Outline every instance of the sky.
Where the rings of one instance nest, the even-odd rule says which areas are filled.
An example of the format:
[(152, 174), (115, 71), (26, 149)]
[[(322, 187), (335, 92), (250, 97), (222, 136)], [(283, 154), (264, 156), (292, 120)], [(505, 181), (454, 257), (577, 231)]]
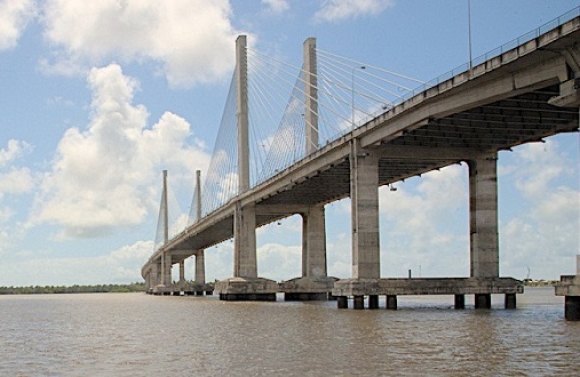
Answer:
[[(233, 73), (236, 36), (246, 34), (255, 49), (298, 64), (302, 58), (302, 42), (309, 37), (316, 37), (319, 48), (422, 80), (426, 82), (467, 62), (470, 55), (476, 57), (534, 29), (580, 5), (578, 0), (470, 0), (470, 24), (467, 0), (326, 0), (322, 1), (276, 0), (103, 0), (90, 2), (79, 0), (0, 0), (0, 286), (124, 283), (143, 281), (139, 271), (153, 252), (164, 168), (169, 172), (169, 184), (183, 213), (189, 213), (197, 168), (205, 177)], [(573, 274), (580, 243), (579, 135), (575, 133), (560, 135), (500, 153), (498, 169), (500, 240), (500, 275), (519, 278), (558, 279), (561, 274)], [(405, 277), (411, 268), (414, 276), (469, 276), (467, 167), (462, 163), (397, 184), (397, 191), (380, 188), (381, 272), (382, 277)], [(281, 281), (301, 275), (301, 218), (295, 216), (257, 230), (259, 276)], [(326, 206), (328, 275), (351, 277), (350, 205), (347, 199)], [(206, 251), (206, 273), (208, 281), (230, 277), (233, 270), (232, 242), (227, 241)], [(193, 279), (193, 262), (186, 261), (186, 278)]]

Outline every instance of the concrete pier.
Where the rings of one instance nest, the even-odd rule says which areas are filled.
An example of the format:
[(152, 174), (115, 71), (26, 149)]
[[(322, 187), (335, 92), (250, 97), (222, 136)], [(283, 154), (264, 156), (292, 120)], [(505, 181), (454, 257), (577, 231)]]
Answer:
[(369, 308), (374, 308), (374, 297), (372, 303), (370, 297), (386, 296), (386, 309), (397, 310), (397, 296), (416, 295), (451, 295), (455, 297), (454, 305), (456, 309), (463, 309), (465, 305), (465, 294), (471, 294), (475, 295), (475, 308), (491, 308), (490, 294), (504, 294), (506, 298), (505, 303), (507, 308), (515, 308), (515, 295), (523, 293), (523, 282), (512, 278), (415, 278), (411, 279), (403, 278), (393, 278), (389, 279), (344, 279), (336, 282), (331, 294), (337, 297), (337, 308), (348, 308), (347, 297), (355, 297), (355, 308), (362, 309), (361, 302), (357, 297), (363, 297), (369, 294)]
[(331, 296), (331, 291), (337, 278), (327, 276), (326, 241), (326, 233), (325, 224), (324, 205), (317, 205), (312, 207), (306, 212), (302, 214), (303, 220), (302, 276), (300, 277), (279, 283), (279, 290), (284, 293), (284, 298), (288, 301), (311, 300), (328, 300)]
[(344, 297), (353, 297), (355, 309), (363, 309), (364, 302), (361, 297), (369, 296), (368, 308), (377, 308), (379, 295), (386, 296), (386, 309), (397, 310), (397, 295), (455, 295), (454, 307), (462, 310), (465, 306), (465, 294), (474, 294), (475, 309), (491, 309), (491, 294), (505, 294), (505, 308), (512, 309), (516, 307), (516, 294), (523, 293), (523, 283), (515, 279), (507, 277), (499, 277), (499, 265), (497, 175), (497, 153), (477, 154), (467, 161), (469, 167), (470, 217), (470, 278), (418, 278), (396, 279), (380, 278), (380, 254), (378, 216), (378, 164), (381, 154), (374, 149), (362, 148), (355, 138), (351, 143), (350, 162), (350, 174), (352, 217), (352, 278), (336, 281), (331, 295), (338, 297), (337, 307), (346, 308)]
[(233, 277), (228, 279), (217, 282), (216, 281), (214, 293), (219, 295), (220, 300), (231, 301), (276, 301), (277, 283), (271, 280), (257, 277), (252, 278), (244, 277)]
[[(499, 263), (498, 218), (497, 210), (498, 206), (497, 183), (497, 152), (467, 161), (469, 169), (469, 186), (470, 198), (469, 202), (470, 212), (470, 274), (472, 278), (499, 278)], [(491, 293), (485, 293), (475, 293), (475, 309), (491, 309)], [(515, 307), (515, 296), (510, 301), (510, 306)]]
[(580, 255), (578, 255), (576, 260), (577, 266), (577, 270), (576, 275), (562, 275), (560, 282), (558, 282), (555, 288), (555, 294), (558, 296), (565, 296), (565, 305), (564, 309), (565, 319), (569, 321), (580, 321)]
[(331, 292), (337, 279), (337, 278), (322, 276), (318, 277), (314, 276), (307, 276), (284, 281), (279, 283), (279, 291), (284, 293), (284, 299), (287, 301), (318, 301), (331, 299)]
[(387, 295), (386, 298), (386, 308), (389, 310), (396, 310), (397, 308), (397, 296), (395, 295)]

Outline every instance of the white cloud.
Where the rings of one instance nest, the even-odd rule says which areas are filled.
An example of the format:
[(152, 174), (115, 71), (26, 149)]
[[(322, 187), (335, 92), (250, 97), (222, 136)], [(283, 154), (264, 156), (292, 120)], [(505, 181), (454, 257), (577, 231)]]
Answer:
[(228, 1), (179, 0), (169, 1), (145, 0), (104, 0), (89, 2), (58, 0), (50, 0), (44, 7), (45, 38), (54, 46), (54, 57), (43, 62), (44, 67), (56, 73), (81, 72), (87, 67), (115, 60), (125, 63), (135, 62), (142, 63), (150, 61), (160, 65), (159, 69), (172, 87), (187, 87), (197, 83), (210, 82), (224, 77), (232, 69), (235, 37), (238, 33), (230, 23), (231, 9)]
[(31, 152), (31, 146), (23, 141), (19, 141), (11, 138), (8, 142), (7, 148), (0, 149), (0, 167), (1, 167), (21, 156), (25, 153)]
[(31, 146), (24, 142), (15, 140), (9, 140), (6, 148), (0, 149), (0, 223), (1, 227), (0, 234), (0, 256), (11, 248), (15, 241), (21, 239), (24, 230), (20, 225), (11, 223), (12, 218), (17, 214), (17, 201), (5, 201), (6, 195), (18, 195), (31, 192), (34, 187), (34, 178), (29, 168), (16, 166), (16, 160), (32, 150)]
[(286, 280), (301, 276), (302, 271), (301, 256), (301, 246), (288, 246), (277, 243), (268, 243), (260, 246), (257, 250), (258, 275), (264, 277), (277, 281)]
[(469, 271), (468, 216), (468, 175), (466, 166), (454, 165), (426, 174), (419, 178), (413, 178), (404, 183), (396, 184), (397, 191), (393, 192), (386, 187), (379, 189), (381, 218), (380, 222), (382, 259), (381, 270), (383, 276), (407, 276), (407, 269), (412, 269), (416, 276), (420, 265), (424, 276), (467, 276)]
[[(0, 201), (5, 194), (20, 194), (30, 192), (34, 184), (34, 178), (29, 168), (25, 167), (20, 168), (12, 165), (16, 160), (33, 149), (30, 145), (21, 141), (10, 139), (6, 148), (0, 149)], [(2, 219), (7, 219), (13, 214), (12, 210), (0, 207), (0, 223), (3, 222)], [(8, 166), (8, 169), (1, 169)]]
[(34, 4), (34, 0), (0, 0), (0, 51), (15, 47), (23, 31), (28, 23), (35, 15)]
[(91, 118), (86, 130), (68, 129), (59, 143), (52, 170), (44, 175), (33, 213), (34, 223), (54, 223), (64, 226), (64, 231), (59, 237), (92, 237), (107, 231), (113, 227), (139, 224), (151, 210), (158, 208), (161, 169), (167, 169), (171, 172), (172, 182), (177, 186), (191, 183), (194, 171), (207, 166), (208, 157), (204, 152), (186, 144), (191, 132), (189, 123), (177, 115), (167, 112), (151, 128), (147, 127), (148, 112), (144, 106), (131, 104), (138, 83), (133, 79), (124, 75), (118, 65), (113, 64), (103, 68), (92, 69), (88, 77), (89, 86), (93, 93)]
[(271, 12), (276, 13), (283, 13), (283, 12), (288, 10), (290, 7), (288, 0), (261, 0), (262, 4), (266, 5)]
[[(529, 266), (532, 278), (557, 279), (560, 274), (574, 273), (573, 256), (580, 251), (580, 240), (577, 232), (580, 227), (580, 193), (577, 189), (577, 168), (572, 160), (561, 147), (557, 138), (548, 138), (545, 143), (528, 144), (517, 148), (512, 157), (514, 161), (502, 167), (499, 182), (511, 183), (520, 194), (511, 205), (522, 209), (500, 226), (500, 243), (502, 271), (524, 277)], [(570, 265), (570, 270), (563, 270), (561, 265)]]
[[(131, 245), (124, 246), (106, 255), (90, 257), (75, 257), (43, 258), (38, 255), (38, 251), (33, 252), (35, 257), (24, 257), (6, 264), (0, 265), (0, 275), (3, 281), (13, 285), (31, 285), (30, 281), (26, 276), (35, 276), (34, 284), (39, 285), (106, 284), (139, 282), (143, 281), (141, 274), (141, 267), (151, 254), (153, 250), (153, 241), (139, 241)], [(27, 271), (23, 276), (22, 271)]]
[(566, 163), (567, 157), (559, 151), (558, 142), (553, 139), (547, 139), (545, 143), (534, 143), (521, 146), (517, 151), (516, 159), (517, 157), (518, 169), (511, 169), (516, 179), (515, 182), (516, 188), (522, 192), (526, 198), (532, 199), (543, 196), (548, 190), (549, 186), (553, 186), (553, 181), (564, 175), (570, 176), (573, 172), (573, 168)]
[(0, 198), (4, 193), (16, 194), (25, 193), (30, 191), (33, 187), (34, 182), (32, 174), (28, 168), (23, 168), (19, 169), (12, 169), (6, 173), (0, 172)]
[(322, 2), (323, 4), (319, 10), (315, 13), (314, 18), (316, 21), (323, 22), (337, 22), (347, 19), (376, 15), (382, 12), (389, 7), (394, 6), (394, 0), (330, 0)]

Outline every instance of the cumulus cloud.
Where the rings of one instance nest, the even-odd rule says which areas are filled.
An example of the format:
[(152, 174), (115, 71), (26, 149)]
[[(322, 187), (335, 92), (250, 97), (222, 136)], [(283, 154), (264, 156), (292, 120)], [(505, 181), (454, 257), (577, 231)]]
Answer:
[(12, 48), (16, 46), (19, 38), (30, 20), (35, 16), (34, 0), (0, 0), (0, 51)]
[(19, 195), (31, 192), (34, 187), (34, 176), (28, 167), (17, 167), (17, 160), (24, 155), (32, 151), (32, 147), (28, 143), (12, 139), (8, 141), (7, 147), (0, 149), (0, 224), (3, 228), (0, 232), (0, 254), (2, 254), (16, 239), (20, 237), (21, 230), (19, 227), (9, 223), (16, 212), (14, 209), (14, 202), (8, 202), (4, 200), (6, 195)]
[(0, 149), (0, 167), (4, 166), (9, 163), (13, 161), (24, 154), (30, 152), (32, 148), (28, 143), (22, 141), (11, 139), (8, 143), (7, 147)]
[(424, 175), (419, 178), (413, 178), (403, 184), (397, 184), (397, 191), (390, 191), (386, 186), (379, 190), (381, 218), (381, 248), (383, 252), (381, 271), (385, 276), (405, 276), (409, 268), (416, 272), (421, 265), (423, 276), (465, 276), (469, 275), (468, 212), (468, 182), (467, 167), (454, 165)]
[(26, 168), (22, 168), (18, 169), (14, 168), (7, 172), (0, 172), (0, 197), (6, 193), (13, 194), (17, 194), (29, 192), (33, 187), (34, 180), (30, 169)]
[[(139, 241), (133, 244), (124, 246), (105, 255), (89, 257), (69, 257), (49, 258), (41, 257), (36, 254), (34, 258), (22, 257), (7, 264), (0, 265), (0, 274), (3, 280), (11, 284), (24, 286), (31, 284), (26, 276), (36, 276), (34, 285), (67, 285), (78, 284), (83, 285), (139, 282), (143, 280), (141, 276), (141, 267), (151, 254), (153, 247), (153, 241)], [(24, 276), (21, 271), (27, 271)], [(79, 271), (84, 271), (80, 275)]]
[[(501, 169), (500, 182), (512, 184), (519, 194), (517, 206), (522, 209), (500, 226), (500, 248), (503, 267), (512, 274), (519, 273), (522, 277), (529, 267), (532, 272), (531, 278), (557, 279), (560, 274), (573, 273), (574, 269), (566, 271), (561, 270), (562, 261), (570, 258), (570, 266), (573, 266), (573, 256), (580, 251), (580, 240), (577, 235), (580, 224), (580, 193), (573, 182), (578, 180), (577, 169), (556, 138), (548, 138), (544, 144), (529, 144), (519, 147), (513, 155), (512, 160)], [(529, 258), (531, 253), (535, 254), (533, 258)]]
[(234, 43), (237, 32), (231, 24), (231, 9), (228, 1), (180, 0), (168, 1), (146, 0), (105, 0), (90, 2), (51, 0), (46, 3), (44, 10), (45, 37), (54, 47), (52, 58), (43, 62), (43, 66), (50, 71), (63, 74), (83, 71), (87, 67), (101, 64), (114, 60), (126, 63), (136, 62), (141, 63), (149, 61), (159, 65), (159, 70), (172, 87), (186, 87), (223, 78), (225, 74), (230, 72), (234, 62)]
[(274, 13), (282, 13), (290, 8), (289, 2), (286, 0), (261, 0), (262, 4), (266, 5), (268, 9), (269, 10)]
[(314, 14), (314, 20), (320, 22), (336, 22), (348, 19), (352, 19), (360, 17), (376, 15), (384, 11), (385, 9), (394, 5), (394, 0), (329, 0), (324, 2), (320, 9)]
[(138, 81), (124, 75), (119, 65), (113, 64), (106, 67), (92, 69), (88, 77), (88, 85), (93, 94), (90, 120), (86, 129), (71, 128), (66, 131), (58, 146), (52, 169), (42, 177), (41, 190), (36, 199), (33, 217), (37, 223), (55, 223), (65, 227), (61, 237), (94, 237), (117, 226), (134, 225), (142, 222), (150, 209), (157, 208), (159, 190), (151, 189), (160, 187), (159, 178), (162, 168), (172, 172), (173, 181), (191, 181), (195, 170), (207, 167), (208, 156), (198, 148), (187, 144), (191, 132), (189, 123), (177, 115), (167, 112), (151, 127), (147, 126), (148, 112), (144, 106), (132, 104), (134, 92), (138, 87)]

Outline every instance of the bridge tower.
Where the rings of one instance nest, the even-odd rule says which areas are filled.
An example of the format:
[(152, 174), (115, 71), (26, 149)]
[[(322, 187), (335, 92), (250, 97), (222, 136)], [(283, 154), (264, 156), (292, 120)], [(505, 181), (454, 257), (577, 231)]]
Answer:
[(234, 266), (233, 277), (216, 283), (215, 292), (223, 300), (258, 300), (275, 301), (278, 284), (274, 281), (258, 277), (257, 270), (256, 235), (256, 218), (255, 205), (251, 203), (242, 205), (243, 195), (250, 187), (250, 181), (249, 156), (250, 152), (249, 143), (248, 92), (247, 65), (247, 39), (245, 35), (240, 35), (236, 41), (237, 118), (238, 144), (238, 200), (235, 206), (234, 219)]
[[(281, 290), (285, 295), (285, 300), (327, 300), (337, 278), (327, 276), (326, 240), (325, 213), (324, 202), (301, 210), (300, 214), (303, 220), (302, 245), (302, 276), (297, 278), (282, 282), (280, 286)], [(309, 155), (319, 149), (318, 107), (318, 81), (316, 47), (316, 38), (308, 38), (303, 44), (303, 62), (305, 91), (304, 106), (305, 134), (305, 154)]]
[[(172, 257), (170, 251), (163, 251), (158, 261), (153, 262), (149, 274), (148, 285), (151, 293), (161, 295), (171, 293), (171, 289), (172, 279), (171, 275), (172, 269)], [(163, 246), (167, 245), (169, 238), (168, 211), (167, 173), (167, 170), (163, 170), (163, 186), (160, 210), (160, 224), (157, 224), (163, 227)]]
[[(211, 294), (211, 291), (206, 284), (205, 277), (205, 257), (204, 259), (205, 249), (199, 249), (195, 254), (195, 266), (194, 275), (195, 285), (194, 290), (196, 295), (203, 295), (204, 290), (207, 294)], [(196, 174), (196, 198), (195, 196), (196, 204), (196, 222), (200, 222), (202, 211), (201, 204), (202, 206), (201, 197), (201, 171), (197, 169)]]

